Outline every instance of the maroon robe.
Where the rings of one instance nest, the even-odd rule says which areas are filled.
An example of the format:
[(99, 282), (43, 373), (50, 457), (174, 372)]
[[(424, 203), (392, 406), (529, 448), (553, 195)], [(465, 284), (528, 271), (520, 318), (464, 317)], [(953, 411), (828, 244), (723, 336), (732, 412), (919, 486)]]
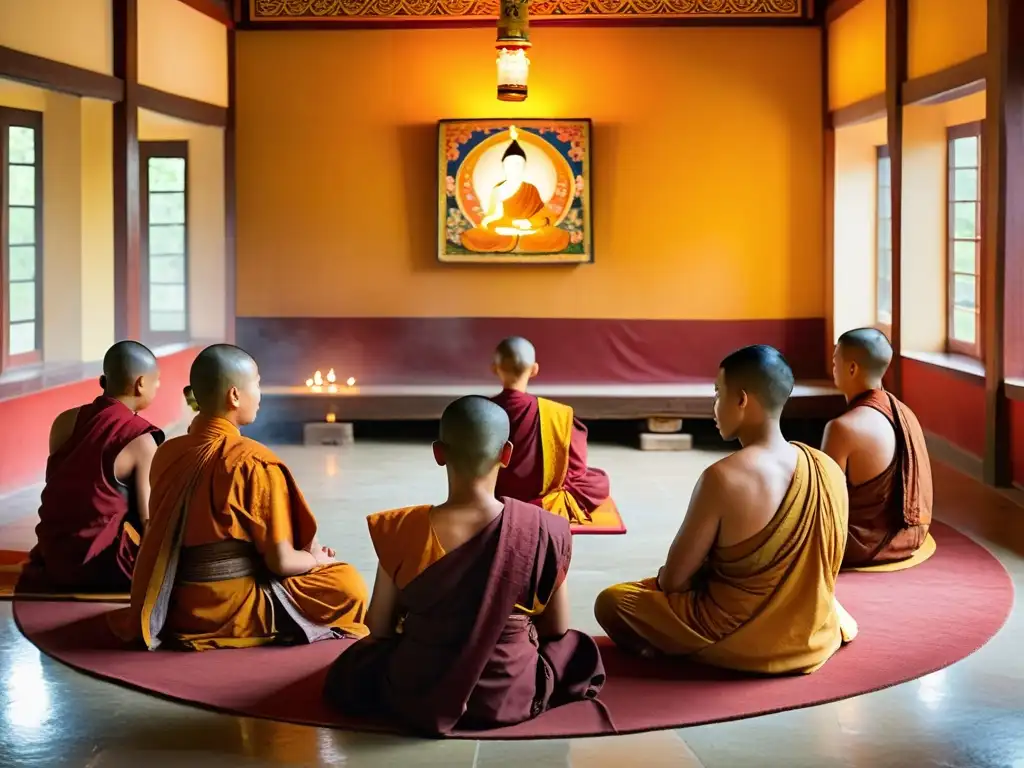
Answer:
[[(507, 412), (510, 422), (510, 441), (514, 447), (510, 465), (499, 472), (495, 495), (537, 504), (545, 493), (539, 405), (535, 396), (515, 390), (506, 389), (491, 399)], [(587, 429), (579, 420), (574, 418), (569, 453), (569, 463), (564, 488), (586, 512), (592, 512), (610, 497), (610, 481), (605, 471), (587, 466)]]
[(842, 567), (862, 567), (910, 559), (926, 539), (932, 518), (933, 494), (931, 468), (924, 433), (915, 416), (908, 407), (884, 390), (871, 390), (852, 400), (849, 408), (871, 408), (883, 414), (894, 427), (896, 447), (891, 464), (878, 476), (857, 486), (848, 483), (849, 501), (849, 530)]
[(165, 439), (161, 431), (116, 399), (101, 396), (79, 410), (72, 435), (48, 459), (36, 533), (38, 541), (19, 584), (23, 588), (44, 591), (49, 588), (110, 592), (128, 591), (138, 545), (125, 530), (124, 523), (132, 517), (141, 535), (137, 509), (133, 508), (134, 488), (118, 481), (114, 473), (115, 460), (124, 448), (141, 435), (152, 434), (158, 445)]
[(455, 729), (498, 727), (525, 721), (556, 705), (596, 697), (606, 679), (598, 646), (590, 636), (572, 629), (559, 639), (540, 640), (530, 616), (514, 613), (517, 604), (530, 606), (548, 601), (568, 569), (572, 541), (568, 522), (532, 505), (504, 498), (505, 511), (476, 536), (428, 567), (399, 592), (400, 632), (391, 637), (361, 639), (342, 653), (329, 670), (324, 694), (329, 703), (351, 716), (398, 718), (406, 727), (425, 735), (445, 735)]

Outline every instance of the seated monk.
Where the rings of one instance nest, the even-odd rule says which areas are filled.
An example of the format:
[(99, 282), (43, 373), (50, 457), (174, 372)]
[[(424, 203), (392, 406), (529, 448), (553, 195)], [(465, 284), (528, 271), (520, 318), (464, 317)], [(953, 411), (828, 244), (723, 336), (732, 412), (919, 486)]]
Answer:
[(850, 503), (849, 531), (843, 567), (859, 567), (901, 561), (912, 557), (926, 539), (932, 516), (933, 489), (930, 463), (924, 433), (916, 417), (908, 407), (883, 389), (882, 379), (892, 359), (892, 348), (885, 335), (871, 327), (845, 332), (838, 340), (834, 354), (834, 381), (848, 402), (848, 412), (829, 423), (824, 434), (822, 450), (834, 459), (846, 475)]
[(510, 456), (509, 421), (503, 411), (485, 398), (473, 396), (453, 401), (442, 414), (440, 438), (433, 448), (436, 462), (447, 469), (448, 500), (436, 506), (419, 506), (373, 514), (367, 520), (379, 563), (367, 620), (371, 634), (342, 653), (329, 671), (325, 689), (326, 700), (349, 715), (394, 718), (423, 735), (443, 735), (459, 728), (487, 728), (519, 723), (561, 703), (597, 697), (605, 676), (595, 640), (569, 628), (569, 604), (565, 578), (570, 563), (572, 539), (567, 522), (521, 501), (494, 498), (498, 469)]
[(29, 591), (128, 592), (141, 532), (148, 518), (150, 464), (164, 434), (138, 414), (153, 402), (161, 381), (157, 360), (149, 349), (134, 341), (121, 341), (109, 349), (103, 359), (103, 374), (98, 381), (104, 393), (89, 404), (65, 411), (55, 418), (49, 437), (49, 452), (36, 532), (38, 539), (17, 587)]
[(689, 507), (657, 578), (610, 587), (597, 596), (595, 616), (615, 644), (643, 655), (687, 656), (709, 665), (763, 674), (808, 673), (822, 666), (843, 643), (856, 635), (856, 624), (839, 606), (834, 593), (847, 535), (847, 502), (844, 477), (833, 461), (815, 449), (785, 440), (780, 429), (780, 414), (794, 386), (793, 374), (782, 355), (772, 347), (760, 345), (740, 349), (723, 360), (716, 382), (715, 419), (722, 437), (740, 440), (741, 449), (704, 470), (694, 490)]
[(560, 253), (568, 247), (570, 240), (569, 232), (554, 225), (556, 217), (545, 202), (536, 186), (525, 179), (527, 156), (519, 142), (517, 129), (513, 126), (509, 130), (511, 140), (501, 159), (505, 179), (494, 186), (489, 197), (487, 212), (479, 226), (465, 232), (461, 236), (462, 245), (470, 251), (489, 253), (519, 252), (524, 253)]
[(191, 366), (190, 384), (200, 412), (186, 436), (170, 439), (158, 450), (153, 462), (151, 518), (133, 576), (131, 606), (111, 616), (113, 629), (126, 641), (141, 639), (151, 651), (163, 640), (189, 650), (255, 646), (274, 642), (307, 642), (345, 635), (363, 636), (367, 588), (354, 567), (335, 561), (333, 551), (319, 545), (315, 519), (289, 471), (269, 449), (241, 435), (238, 428), (255, 421), (261, 397), (257, 364), (245, 351), (230, 345), (220, 344), (205, 348)]
[(496, 490), (498, 495), (533, 503), (576, 524), (590, 523), (594, 512), (604, 504), (612, 505), (609, 478), (603, 470), (587, 467), (587, 429), (574, 415), (571, 407), (527, 394), (528, 381), (539, 373), (534, 346), (522, 337), (510, 337), (498, 344), (492, 368), (502, 383), (503, 391), (492, 399), (507, 412), (511, 425), (511, 439), (514, 449), (509, 464), (499, 472)]

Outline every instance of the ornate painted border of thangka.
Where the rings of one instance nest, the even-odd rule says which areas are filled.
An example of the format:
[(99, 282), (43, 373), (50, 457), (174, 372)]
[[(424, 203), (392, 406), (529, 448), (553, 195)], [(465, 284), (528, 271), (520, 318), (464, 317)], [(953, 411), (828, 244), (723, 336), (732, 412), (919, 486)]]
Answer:
[[(810, 17), (813, 0), (530, 0), (531, 19), (600, 20), (605, 19), (702, 21), (706, 23), (723, 23), (762, 20), (779, 22), (804, 20)], [(497, 17), (498, 0), (249, 0), (248, 22), (252, 25), (304, 22), (308, 23), (368, 22), (463, 21), (492, 19)]]

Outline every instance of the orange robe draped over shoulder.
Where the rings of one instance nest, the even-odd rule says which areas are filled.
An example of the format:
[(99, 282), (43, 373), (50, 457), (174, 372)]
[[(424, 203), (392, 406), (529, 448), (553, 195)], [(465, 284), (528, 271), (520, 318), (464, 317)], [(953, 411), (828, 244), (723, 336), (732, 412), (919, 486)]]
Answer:
[(883, 414), (893, 426), (896, 437), (896, 449), (890, 466), (875, 478), (859, 485), (849, 485), (850, 514), (849, 535), (843, 563), (844, 567), (858, 567), (902, 561), (912, 557), (926, 540), (932, 517), (933, 492), (930, 462), (924, 433), (916, 417), (908, 407), (884, 390), (871, 390), (851, 402), (851, 408), (871, 408)]
[[(497, 188), (492, 194), (491, 211), (499, 201), (502, 206), (502, 216), (484, 226), (474, 228), (463, 233), (461, 239), (464, 247), (472, 251), (486, 253), (524, 252), (529, 253), (559, 253), (569, 245), (570, 233), (553, 225), (555, 218), (544, 202), (535, 186), (524, 181), (513, 195), (502, 201), (497, 200)], [(515, 220), (528, 220), (531, 227), (519, 235), (508, 232), (516, 229)]]
[(505, 390), (491, 399), (504, 408), (509, 416), (513, 449), (510, 465), (499, 472), (495, 494), (535, 504), (578, 525), (586, 525), (600, 520), (608, 513), (619, 519), (614, 503), (610, 497), (610, 481), (605, 471), (587, 466), (587, 429), (574, 416), (573, 409), (569, 406), (514, 390)]
[(843, 472), (831, 459), (819, 451), (797, 443), (800, 453), (791, 485), (775, 516), (759, 534), (732, 546), (716, 546), (686, 592), (667, 594), (658, 588), (656, 579), (613, 586), (600, 594), (595, 605), (596, 617), (613, 642), (634, 650), (651, 648), (666, 655), (690, 656), (708, 665), (766, 674), (809, 673), (823, 665), (842, 644), (856, 636), (857, 626), (835, 599), (835, 588), (846, 540), (848, 511)]
[[(287, 540), (297, 549), (308, 549), (315, 536), (317, 522), (287, 468), (269, 449), (241, 435), (233, 425), (221, 418), (195, 421), (188, 435), (168, 441), (157, 451), (151, 470), (151, 515), (133, 578), (131, 607), (111, 616), (113, 629), (125, 640), (141, 639), (152, 650), (164, 639), (193, 650), (262, 645), (276, 640), (283, 630), (284, 612), (314, 626), (353, 636), (365, 636), (364, 616), (369, 592), (356, 568), (344, 563), (329, 564), (302, 575), (272, 580), (262, 561), (268, 546)], [(241, 551), (251, 550), (255, 571), (249, 575), (186, 582), (179, 567), (196, 548), (226, 543)], [(275, 611), (274, 594), (288, 600), (287, 611)]]

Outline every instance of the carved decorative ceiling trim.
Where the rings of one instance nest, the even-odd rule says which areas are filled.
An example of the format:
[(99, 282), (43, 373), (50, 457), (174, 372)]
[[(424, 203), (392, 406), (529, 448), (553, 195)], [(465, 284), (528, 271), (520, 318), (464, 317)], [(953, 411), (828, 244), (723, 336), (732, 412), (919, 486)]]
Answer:
[[(753, 20), (798, 21), (809, 18), (812, 0), (530, 0), (530, 16), (534, 19), (596, 20), (613, 19), (702, 21), (708, 23), (741, 23)], [(249, 0), (249, 24), (303, 22), (323, 24), (376, 21), (384, 22), (447, 21), (494, 19), (498, 14), (498, 0)]]

